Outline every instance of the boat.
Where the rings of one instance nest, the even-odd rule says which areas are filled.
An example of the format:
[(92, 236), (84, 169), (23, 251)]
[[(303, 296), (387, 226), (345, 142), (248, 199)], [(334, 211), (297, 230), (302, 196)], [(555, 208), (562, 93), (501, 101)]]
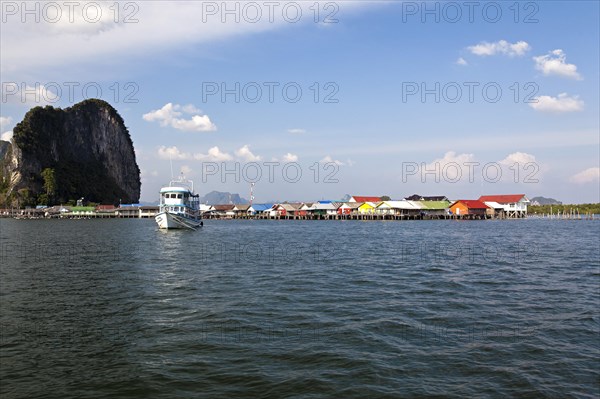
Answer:
[(186, 180), (184, 176), (180, 176), (178, 180), (174, 180), (170, 181), (169, 185), (161, 188), (160, 195), (159, 213), (154, 217), (160, 229), (188, 229), (195, 230), (204, 224), (201, 220), (199, 195), (194, 194), (193, 181)]

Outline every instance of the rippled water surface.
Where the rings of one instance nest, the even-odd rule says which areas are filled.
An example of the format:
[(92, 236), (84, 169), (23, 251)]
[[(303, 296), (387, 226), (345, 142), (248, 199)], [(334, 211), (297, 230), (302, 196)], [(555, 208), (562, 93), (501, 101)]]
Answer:
[(438, 396), (451, 397), (600, 397), (600, 222), (547, 220), (358, 222), (347, 221), (206, 221), (202, 231), (157, 231), (153, 220), (53, 220), (25, 221), (0, 219), (0, 398), (130, 397), (135, 398), (329, 397), (354, 398)]

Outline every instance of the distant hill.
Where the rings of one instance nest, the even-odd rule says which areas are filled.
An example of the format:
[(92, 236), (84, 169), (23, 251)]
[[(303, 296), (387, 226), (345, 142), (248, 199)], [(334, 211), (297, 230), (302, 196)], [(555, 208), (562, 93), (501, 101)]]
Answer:
[(552, 198), (547, 198), (542, 196), (538, 196), (530, 199), (531, 206), (532, 205), (560, 205), (563, 203), (562, 202)]
[(216, 205), (221, 204), (247, 204), (250, 202), (246, 199), (239, 196), (241, 195), (234, 193), (213, 191), (208, 193), (203, 197), (200, 198), (200, 202), (204, 204)]

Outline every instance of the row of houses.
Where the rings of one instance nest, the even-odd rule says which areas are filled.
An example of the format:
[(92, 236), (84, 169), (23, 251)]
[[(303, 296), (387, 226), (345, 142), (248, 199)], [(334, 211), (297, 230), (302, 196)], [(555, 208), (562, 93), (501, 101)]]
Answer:
[(17, 209), (12, 210), (8, 209), (0, 210), (0, 216), (6, 216), (30, 218), (153, 218), (158, 212), (159, 206), (144, 206), (137, 204), (124, 205), (124, 204), (119, 206), (110, 205), (86, 206), (67, 206), (61, 205), (49, 207), (39, 206), (35, 208)]
[[(450, 200), (444, 196), (421, 196), (416, 194), (400, 200), (392, 200), (374, 196), (353, 196), (347, 201), (289, 202), (245, 205), (225, 204), (216, 205), (200, 204), (200, 210), (204, 218), (259, 218), (282, 219), (400, 219), (491, 218), (526, 218), (528, 199), (524, 194), (504, 195), (485, 195), (476, 200), (472, 199)], [(39, 207), (35, 209), (20, 210), (11, 216), (21, 216), (30, 218), (43, 217), (108, 218), (112, 217), (125, 218), (152, 218), (158, 213), (158, 206), (144, 206), (137, 204), (115, 206), (111, 205), (99, 205), (95, 207), (70, 206)]]
[(427, 197), (414, 195), (401, 200), (384, 200), (380, 197), (372, 196), (353, 196), (347, 201), (290, 202), (244, 205), (225, 204), (221, 205), (201, 205), (201, 211), (205, 217), (247, 218), (251, 217), (268, 218), (342, 218), (355, 216), (360, 219), (368, 216), (404, 218), (526, 218), (528, 199), (523, 193), (514, 195), (490, 195), (482, 196), (476, 200), (458, 200), (452, 201), (444, 196), (435, 196)]

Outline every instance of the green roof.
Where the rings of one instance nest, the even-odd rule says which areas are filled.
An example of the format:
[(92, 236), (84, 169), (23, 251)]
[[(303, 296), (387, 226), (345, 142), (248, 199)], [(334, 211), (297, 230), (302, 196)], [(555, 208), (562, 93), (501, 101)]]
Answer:
[(448, 201), (416, 201), (422, 205), (424, 210), (441, 210), (445, 209), (449, 207), (451, 203)]

